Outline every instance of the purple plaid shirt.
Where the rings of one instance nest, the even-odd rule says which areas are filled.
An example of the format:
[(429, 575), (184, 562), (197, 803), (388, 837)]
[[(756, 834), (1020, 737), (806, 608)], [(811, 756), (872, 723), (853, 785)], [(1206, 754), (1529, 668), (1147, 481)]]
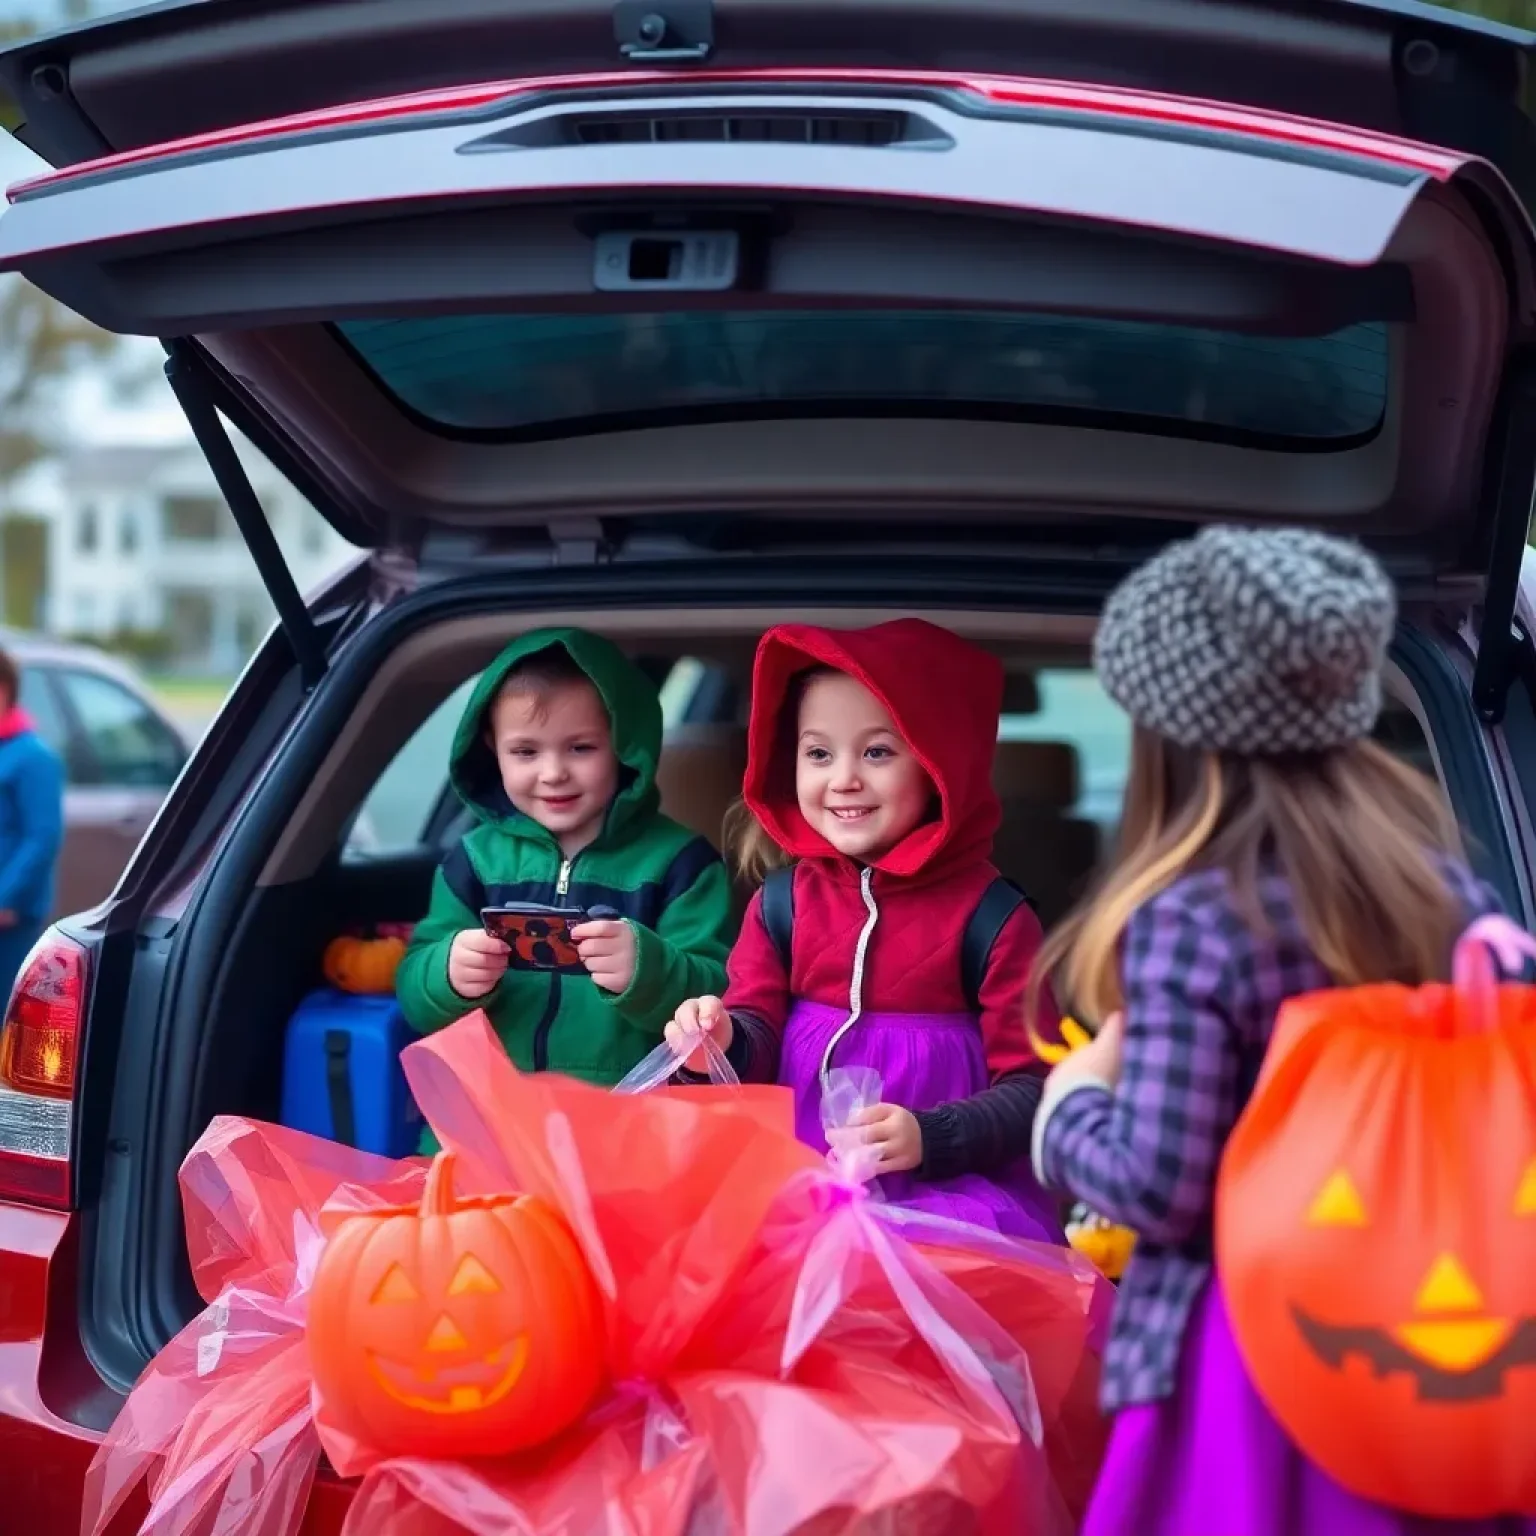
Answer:
[[(1105, 1411), (1166, 1398), (1174, 1392), (1183, 1333), (1211, 1269), (1214, 1190), (1223, 1145), (1254, 1085), (1277, 1012), (1287, 998), (1333, 984), (1306, 943), (1287, 880), (1275, 873), (1261, 879), (1259, 895), (1271, 929), (1268, 937), (1253, 931), (1239, 911), (1225, 871), (1209, 869), (1185, 877), (1140, 908), (1127, 927), (1122, 960), (1125, 1021), (1119, 1082), (1113, 1094), (1090, 1085), (1070, 1092), (1051, 1108), (1041, 1132), (1039, 1162), (1046, 1181), (1138, 1233), (1138, 1244), (1118, 1294), (1100, 1393)], [(1501, 909), (1497, 896), (1461, 866), (1447, 871), (1471, 918)]]

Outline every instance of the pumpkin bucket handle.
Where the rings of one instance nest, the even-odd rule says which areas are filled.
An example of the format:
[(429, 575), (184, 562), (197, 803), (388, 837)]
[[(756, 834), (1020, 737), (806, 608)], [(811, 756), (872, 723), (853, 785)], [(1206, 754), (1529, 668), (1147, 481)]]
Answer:
[(1536, 940), (1505, 916), (1491, 915), (1478, 920), (1468, 927), (1458, 942), (1453, 955), (1452, 977), (1463, 1024), (1474, 1030), (1494, 1029), (1498, 1021), (1497, 991), (1501, 972), (1506, 975), (1518, 974), (1527, 959), (1536, 959)]

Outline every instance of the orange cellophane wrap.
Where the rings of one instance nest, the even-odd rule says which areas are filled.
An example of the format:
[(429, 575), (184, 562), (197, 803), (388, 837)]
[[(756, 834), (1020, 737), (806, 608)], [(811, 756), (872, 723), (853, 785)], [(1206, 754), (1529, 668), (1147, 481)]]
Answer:
[[(523, 1533), (533, 1536), (820, 1536), (879, 1531), (1065, 1536), (1077, 1527), (1104, 1437), (1093, 1397), (1111, 1291), (1089, 1264), (1068, 1250), (1021, 1244), (882, 1205), (794, 1139), (788, 1093), (771, 1087), (692, 1088), (619, 1096), (549, 1075), (517, 1074), (481, 1014), (407, 1048), (404, 1061), (419, 1107), (452, 1154), (458, 1193), (535, 1193), (563, 1212), (603, 1293), (611, 1387), (584, 1421), (544, 1448), (494, 1463), (381, 1458), (328, 1425), (324, 1401), (310, 1403), (303, 1345), (303, 1293), (321, 1235), (342, 1211), (409, 1203), (423, 1181), (423, 1163), (388, 1163), (267, 1126), (217, 1121), (183, 1169), (194, 1270), (212, 1309), (247, 1291), (266, 1309), (244, 1384), (219, 1395), (195, 1370), (204, 1321), (195, 1322), (151, 1367), (96, 1461), (84, 1530), (98, 1529), (128, 1485), (154, 1466), (157, 1533), (182, 1533), (217, 1508), (215, 1531), (293, 1536), (320, 1447), (341, 1475), (362, 1477), (345, 1529), (394, 1536)], [(189, 1177), (222, 1154), (222, 1203), (195, 1195)], [(172, 1480), (201, 1467), (195, 1506)]]
[(358, 1203), (392, 1204), (421, 1187), (425, 1166), (396, 1163), (281, 1127), (234, 1118), (218, 1117), (187, 1156), (180, 1173), (189, 1255), (198, 1290), (209, 1304), (145, 1369), (91, 1464), (82, 1502), (82, 1532), (103, 1532), (147, 1476), (150, 1486), (151, 1513), (139, 1529), (147, 1536), (255, 1536), (297, 1530), (320, 1453), (310, 1407), (310, 1379), (303, 1332), (304, 1298), (322, 1242), (319, 1219), (326, 1201), (348, 1185)]

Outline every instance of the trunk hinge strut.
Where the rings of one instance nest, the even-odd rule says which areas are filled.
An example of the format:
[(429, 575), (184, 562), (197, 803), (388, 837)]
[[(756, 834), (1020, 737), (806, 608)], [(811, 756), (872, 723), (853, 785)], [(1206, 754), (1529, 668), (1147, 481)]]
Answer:
[(177, 338), (166, 343), (165, 374), (238, 527), (252, 555), (259, 574), (277, 612), (279, 624), (292, 649), (306, 691), (313, 689), (325, 674), (328, 664), (323, 643), (280, 549), (266, 515), (208, 391), (205, 371), (188, 342)]
[(1496, 466), (1497, 481), (1490, 487), (1493, 509), (1481, 630), (1472, 684), (1473, 705), (1485, 725), (1496, 726), (1504, 719), (1508, 692), (1517, 674), (1520, 648), (1526, 641), (1515, 617), (1523, 553), (1530, 530), (1536, 481), (1536, 356), (1528, 353), (1511, 361), (1502, 390), (1497, 420), (1497, 451), (1489, 461)]

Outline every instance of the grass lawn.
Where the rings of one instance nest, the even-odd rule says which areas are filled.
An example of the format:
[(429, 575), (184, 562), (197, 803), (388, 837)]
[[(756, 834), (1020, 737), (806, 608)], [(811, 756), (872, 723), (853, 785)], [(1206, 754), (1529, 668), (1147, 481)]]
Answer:
[(152, 676), (147, 679), (148, 687), (169, 714), (175, 718), (189, 723), (206, 724), (218, 710), (234, 680)]

